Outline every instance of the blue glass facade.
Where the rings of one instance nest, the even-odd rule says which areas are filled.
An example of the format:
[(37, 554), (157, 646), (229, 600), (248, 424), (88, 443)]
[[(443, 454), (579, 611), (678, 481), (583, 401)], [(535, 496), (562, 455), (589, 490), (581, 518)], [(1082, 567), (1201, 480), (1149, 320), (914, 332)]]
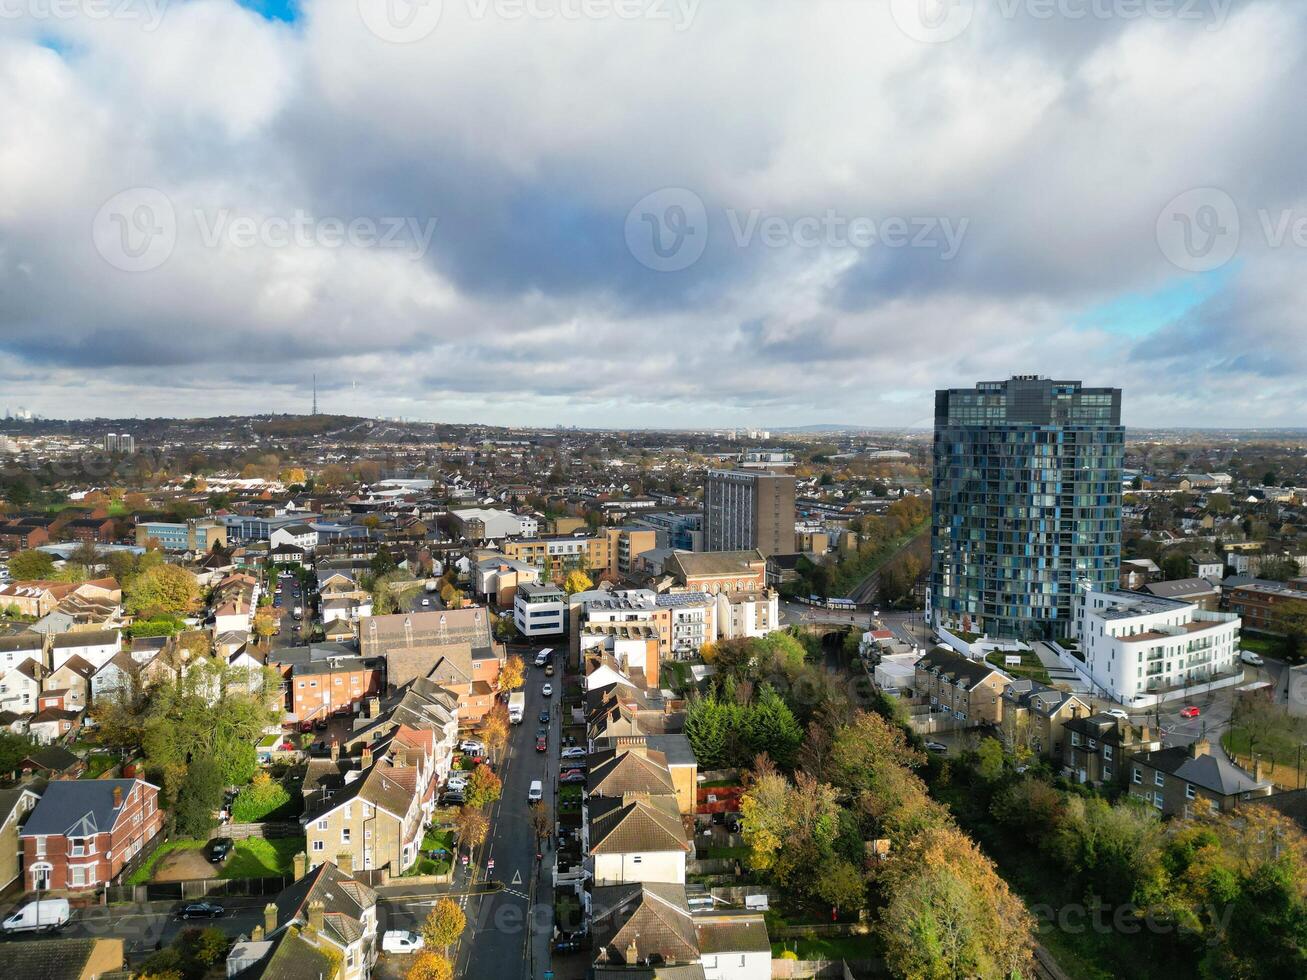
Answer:
[(1019, 376), (1011, 380), (937, 392), (934, 445), (931, 599), (932, 620), (946, 628), (1000, 637), (1055, 638), (1073, 633), (1073, 599), (1086, 582), (1095, 589), (1115, 588), (1119, 580), (1124, 430), (1120, 423), (1120, 389), (1082, 388), (1080, 383)]

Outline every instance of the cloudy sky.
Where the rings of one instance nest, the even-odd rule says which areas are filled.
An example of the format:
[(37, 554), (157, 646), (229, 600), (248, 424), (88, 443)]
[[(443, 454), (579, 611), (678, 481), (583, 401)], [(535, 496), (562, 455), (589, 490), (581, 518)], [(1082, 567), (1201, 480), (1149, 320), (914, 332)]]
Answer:
[(1307, 425), (1307, 122), (1307, 3), (1286, 0), (0, 0), (0, 404), (61, 417), (307, 411), (314, 372), (323, 410), (456, 421), (631, 426), (928, 425), (934, 388), (1034, 372), (1126, 388), (1126, 422), (1136, 425)]

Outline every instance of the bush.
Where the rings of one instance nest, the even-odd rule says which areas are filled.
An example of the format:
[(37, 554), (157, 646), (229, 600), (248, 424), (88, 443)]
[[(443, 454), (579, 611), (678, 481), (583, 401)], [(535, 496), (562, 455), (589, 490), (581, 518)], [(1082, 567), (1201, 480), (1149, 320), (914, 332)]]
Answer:
[(246, 823), (260, 822), (275, 818), (284, 808), (289, 809), (291, 802), (291, 796), (284, 786), (266, 773), (258, 773), (250, 784), (241, 790), (234, 801), (232, 809), (233, 822)]

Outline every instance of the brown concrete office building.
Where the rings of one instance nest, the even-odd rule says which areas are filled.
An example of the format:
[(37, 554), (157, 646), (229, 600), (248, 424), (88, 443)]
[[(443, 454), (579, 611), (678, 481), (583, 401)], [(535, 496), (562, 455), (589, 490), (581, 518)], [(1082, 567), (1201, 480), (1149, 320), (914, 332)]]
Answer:
[(795, 493), (794, 476), (779, 473), (731, 470), (709, 470), (705, 478), (704, 499), (704, 551), (737, 551), (757, 549), (765, 556), (794, 553)]

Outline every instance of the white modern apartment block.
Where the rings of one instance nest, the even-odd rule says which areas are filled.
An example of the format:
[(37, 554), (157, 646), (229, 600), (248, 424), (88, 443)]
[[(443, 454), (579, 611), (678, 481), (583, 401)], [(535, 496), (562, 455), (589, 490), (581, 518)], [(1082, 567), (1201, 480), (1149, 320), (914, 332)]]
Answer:
[(524, 516), (507, 511), (482, 508), (453, 509), (450, 513), (460, 534), (470, 540), (496, 541), (508, 537), (535, 537), (539, 532), (538, 520), (530, 515)]
[(279, 546), (287, 545), (302, 549), (307, 552), (312, 552), (317, 546), (319, 542), (319, 532), (310, 525), (303, 523), (296, 523), (275, 529), (270, 533), (269, 540), (270, 546), (275, 549)]
[(1239, 643), (1241, 620), (1235, 614), (1208, 612), (1191, 603), (1125, 591), (1086, 591), (1076, 605), (1076, 628), (1084, 663), (1075, 666), (1111, 698), (1127, 705), (1144, 706), (1193, 693), (1196, 685), (1224, 686), (1240, 680)]
[(565, 627), (567, 604), (566, 594), (560, 589), (551, 585), (526, 583), (518, 585), (514, 598), (514, 621), (518, 630), (524, 637), (531, 638), (562, 635)]

